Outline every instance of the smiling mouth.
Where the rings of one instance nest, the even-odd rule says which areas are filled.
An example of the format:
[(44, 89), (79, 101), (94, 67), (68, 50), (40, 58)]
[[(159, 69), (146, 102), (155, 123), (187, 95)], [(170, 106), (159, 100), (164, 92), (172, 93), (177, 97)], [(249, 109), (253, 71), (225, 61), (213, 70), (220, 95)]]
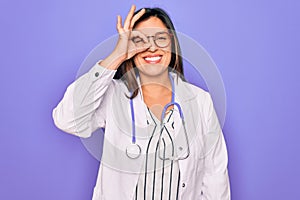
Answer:
[(160, 62), (162, 58), (162, 56), (160, 55), (155, 55), (153, 56), (148, 56), (144, 57), (145, 62), (149, 63), (150, 64), (156, 64)]

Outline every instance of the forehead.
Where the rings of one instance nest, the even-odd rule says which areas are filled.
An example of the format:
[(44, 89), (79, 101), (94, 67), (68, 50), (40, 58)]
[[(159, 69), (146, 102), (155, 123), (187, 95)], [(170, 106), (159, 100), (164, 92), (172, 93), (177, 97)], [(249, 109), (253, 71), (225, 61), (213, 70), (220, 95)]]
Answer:
[(164, 24), (159, 18), (155, 17), (151, 17), (137, 24), (134, 30), (137, 30), (143, 32), (145, 34), (149, 35), (154, 34), (158, 32), (165, 31), (167, 30), (167, 28)]

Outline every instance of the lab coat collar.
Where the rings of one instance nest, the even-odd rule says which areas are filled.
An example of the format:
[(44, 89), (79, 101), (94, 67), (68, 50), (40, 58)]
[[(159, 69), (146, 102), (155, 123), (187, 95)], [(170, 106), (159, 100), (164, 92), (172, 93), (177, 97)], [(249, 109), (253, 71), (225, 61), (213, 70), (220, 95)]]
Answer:
[(196, 97), (196, 94), (192, 92), (190, 88), (189, 88), (187, 83), (180, 78), (176, 73), (172, 72), (170, 72), (171, 76), (173, 77), (175, 90), (175, 100), (181, 102), (185, 102), (190, 100)]

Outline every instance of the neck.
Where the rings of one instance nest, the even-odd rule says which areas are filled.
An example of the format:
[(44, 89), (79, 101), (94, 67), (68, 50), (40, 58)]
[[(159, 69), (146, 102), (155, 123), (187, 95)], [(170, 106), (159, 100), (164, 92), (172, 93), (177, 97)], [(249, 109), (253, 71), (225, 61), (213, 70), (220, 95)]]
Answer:
[[(172, 86), (171, 81), (168, 74), (168, 71), (166, 71), (165, 75), (152, 77), (140, 76), (141, 84), (141, 88), (144, 102), (151, 111), (157, 118), (161, 120), (162, 112), (164, 108), (168, 103), (172, 101)], [(167, 110), (169, 110), (173, 108), (173, 106), (169, 106), (168, 105)]]

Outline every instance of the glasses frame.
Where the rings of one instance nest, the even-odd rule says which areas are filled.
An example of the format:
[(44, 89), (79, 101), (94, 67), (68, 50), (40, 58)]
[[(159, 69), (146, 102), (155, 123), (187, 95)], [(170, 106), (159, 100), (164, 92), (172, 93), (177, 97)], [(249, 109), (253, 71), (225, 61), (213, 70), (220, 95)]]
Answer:
[[(156, 34), (153, 36), (146, 36), (148, 40), (148, 42), (150, 42), (150, 38), (152, 38), (156, 46), (160, 48), (164, 48), (169, 46), (172, 41), (172, 38), (173, 34), (165, 31), (161, 31), (161, 32), (154, 33)], [(158, 45), (156, 41), (157, 40), (156, 38), (161, 34), (167, 34), (169, 36), (170, 40), (168, 44), (163, 46)], [(131, 41), (135, 44), (137, 43), (133, 40), (139, 36), (131, 38)], [(144, 43), (145, 45), (145, 42), (146, 41), (142, 40)]]

